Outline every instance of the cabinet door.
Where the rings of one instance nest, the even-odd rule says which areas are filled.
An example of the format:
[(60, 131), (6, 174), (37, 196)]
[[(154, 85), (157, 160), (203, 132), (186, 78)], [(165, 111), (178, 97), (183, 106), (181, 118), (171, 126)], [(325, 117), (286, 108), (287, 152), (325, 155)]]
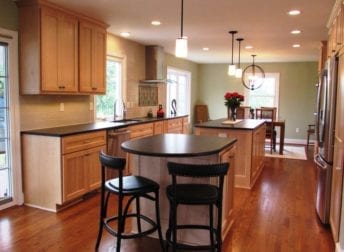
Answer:
[(106, 145), (98, 147), (89, 150), (85, 153), (85, 157), (84, 161), (85, 163), (85, 167), (87, 167), (88, 175), (87, 173), (88, 186), (88, 190), (90, 191), (101, 187), (101, 167), (99, 159), (99, 152), (102, 150), (106, 151)]
[(76, 198), (86, 193), (88, 189), (87, 180), (85, 179), (87, 174), (87, 170), (84, 165), (85, 164), (84, 159), (85, 152), (81, 151), (80, 152), (76, 152), (64, 155), (63, 156), (62, 181), (63, 187), (62, 185), (63, 191), (63, 202)]
[(236, 148), (235, 146), (227, 150), (226, 150), (220, 153), (220, 160), (218, 160), (222, 163), (228, 162), (230, 165), (227, 175), (224, 180), (223, 195), (224, 195), (223, 199), (223, 203), (222, 209), (223, 213), (222, 218), (222, 236), (225, 238), (233, 222), (233, 208), (234, 182), (235, 160), (235, 152)]
[(253, 132), (253, 137), (252, 154), (251, 183), (252, 183), (259, 174), (260, 169), (263, 167), (264, 163), (264, 158), (265, 132), (266, 129), (265, 124), (264, 126), (259, 128)]
[(158, 121), (160, 122), (154, 122), (154, 135), (162, 134), (164, 133), (163, 130), (163, 121)]
[(78, 88), (78, 20), (74, 17), (55, 10), (44, 7), (41, 10), (41, 60), (42, 64), (41, 65), (42, 83), (41, 88), (43, 92), (76, 92)]
[(80, 34), (79, 50), (80, 72), (80, 87), (79, 85), (80, 92), (93, 93), (105, 93), (105, 73), (106, 65), (105, 67), (106, 57), (106, 31), (94, 25), (87, 22), (80, 22), (79, 34)]

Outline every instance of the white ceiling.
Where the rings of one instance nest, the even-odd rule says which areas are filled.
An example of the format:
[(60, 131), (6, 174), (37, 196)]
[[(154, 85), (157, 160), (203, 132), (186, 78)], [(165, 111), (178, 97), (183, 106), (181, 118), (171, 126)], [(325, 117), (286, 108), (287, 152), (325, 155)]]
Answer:
[[(257, 54), (256, 62), (265, 62), (318, 61), (320, 40), (327, 40), (327, 30), (326, 26), (335, 0), (267, 0), (263, 1), (255, 0), (184, 0), (184, 35), (188, 37), (189, 50), (188, 59), (200, 63), (227, 63), (231, 61), (231, 37), (228, 33), (229, 30), (238, 30), (236, 38), (240, 37), (244, 38), (242, 45), (241, 62), (251, 62), (251, 54)], [(157, 44), (163, 46), (166, 52), (174, 54), (175, 39), (180, 35), (180, 18), (181, 0), (176, 0), (49, 0), (49, 1), (73, 10), (101, 20), (110, 25), (108, 32), (117, 35), (126, 30), (132, 34), (129, 39), (147, 45)], [(297, 8), (301, 10), (302, 14), (298, 16), (287, 16), (287, 11)], [(152, 20), (158, 20), (163, 23), (157, 27), (150, 25)], [(235, 50), (234, 59), (236, 63), (238, 56), (238, 45), (235, 40)], [(298, 35), (289, 34), (292, 29), (298, 29), (303, 32)], [(243, 47), (248, 44), (255, 47), (249, 51)], [(294, 43), (302, 44), (300, 48), (291, 48)], [(210, 51), (203, 51), (202, 47), (209, 47)]]

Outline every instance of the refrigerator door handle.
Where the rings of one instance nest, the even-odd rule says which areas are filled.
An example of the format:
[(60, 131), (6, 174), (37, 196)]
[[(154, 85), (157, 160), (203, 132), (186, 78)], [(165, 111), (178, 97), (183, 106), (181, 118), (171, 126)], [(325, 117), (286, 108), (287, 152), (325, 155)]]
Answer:
[(319, 167), (324, 170), (326, 170), (326, 166), (327, 168), (326, 164), (321, 158), (319, 154), (317, 154), (316, 156), (315, 154), (314, 161), (318, 167)]

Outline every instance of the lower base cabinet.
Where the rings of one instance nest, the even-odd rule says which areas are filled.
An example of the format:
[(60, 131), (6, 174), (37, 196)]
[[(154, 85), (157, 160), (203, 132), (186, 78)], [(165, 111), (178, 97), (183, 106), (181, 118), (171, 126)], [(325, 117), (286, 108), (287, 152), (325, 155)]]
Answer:
[(24, 134), (22, 135), (23, 179), (24, 201), (27, 205), (55, 212), (62, 208), (69, 203), (79, 198), (83, 195), (100, 187), (101, 181), (101, 172), (99, 160), (99, 151), (103, 150), (106, 151), (106, 130), (92, 132), (72, 135), (64, 137)]
[(62, 174), (63, 190), (63, 203), (81, 196), (90, 191), (100, 188), (101, 182), (101, 178), (99, 158), (99, 152), (102, 150), (106, 150), (106, 145), (94, 148), (84, 151), (67, 154), (63, 156)]

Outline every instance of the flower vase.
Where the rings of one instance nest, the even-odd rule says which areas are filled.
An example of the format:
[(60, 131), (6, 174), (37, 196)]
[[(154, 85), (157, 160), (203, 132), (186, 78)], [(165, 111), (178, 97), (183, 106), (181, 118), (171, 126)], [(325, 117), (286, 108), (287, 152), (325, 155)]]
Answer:
[(228, 119), (232, 120), (233, 121), (237, 120), (236, 119), (236, 117), (237, 107), (229, 107), (228, 110)]

